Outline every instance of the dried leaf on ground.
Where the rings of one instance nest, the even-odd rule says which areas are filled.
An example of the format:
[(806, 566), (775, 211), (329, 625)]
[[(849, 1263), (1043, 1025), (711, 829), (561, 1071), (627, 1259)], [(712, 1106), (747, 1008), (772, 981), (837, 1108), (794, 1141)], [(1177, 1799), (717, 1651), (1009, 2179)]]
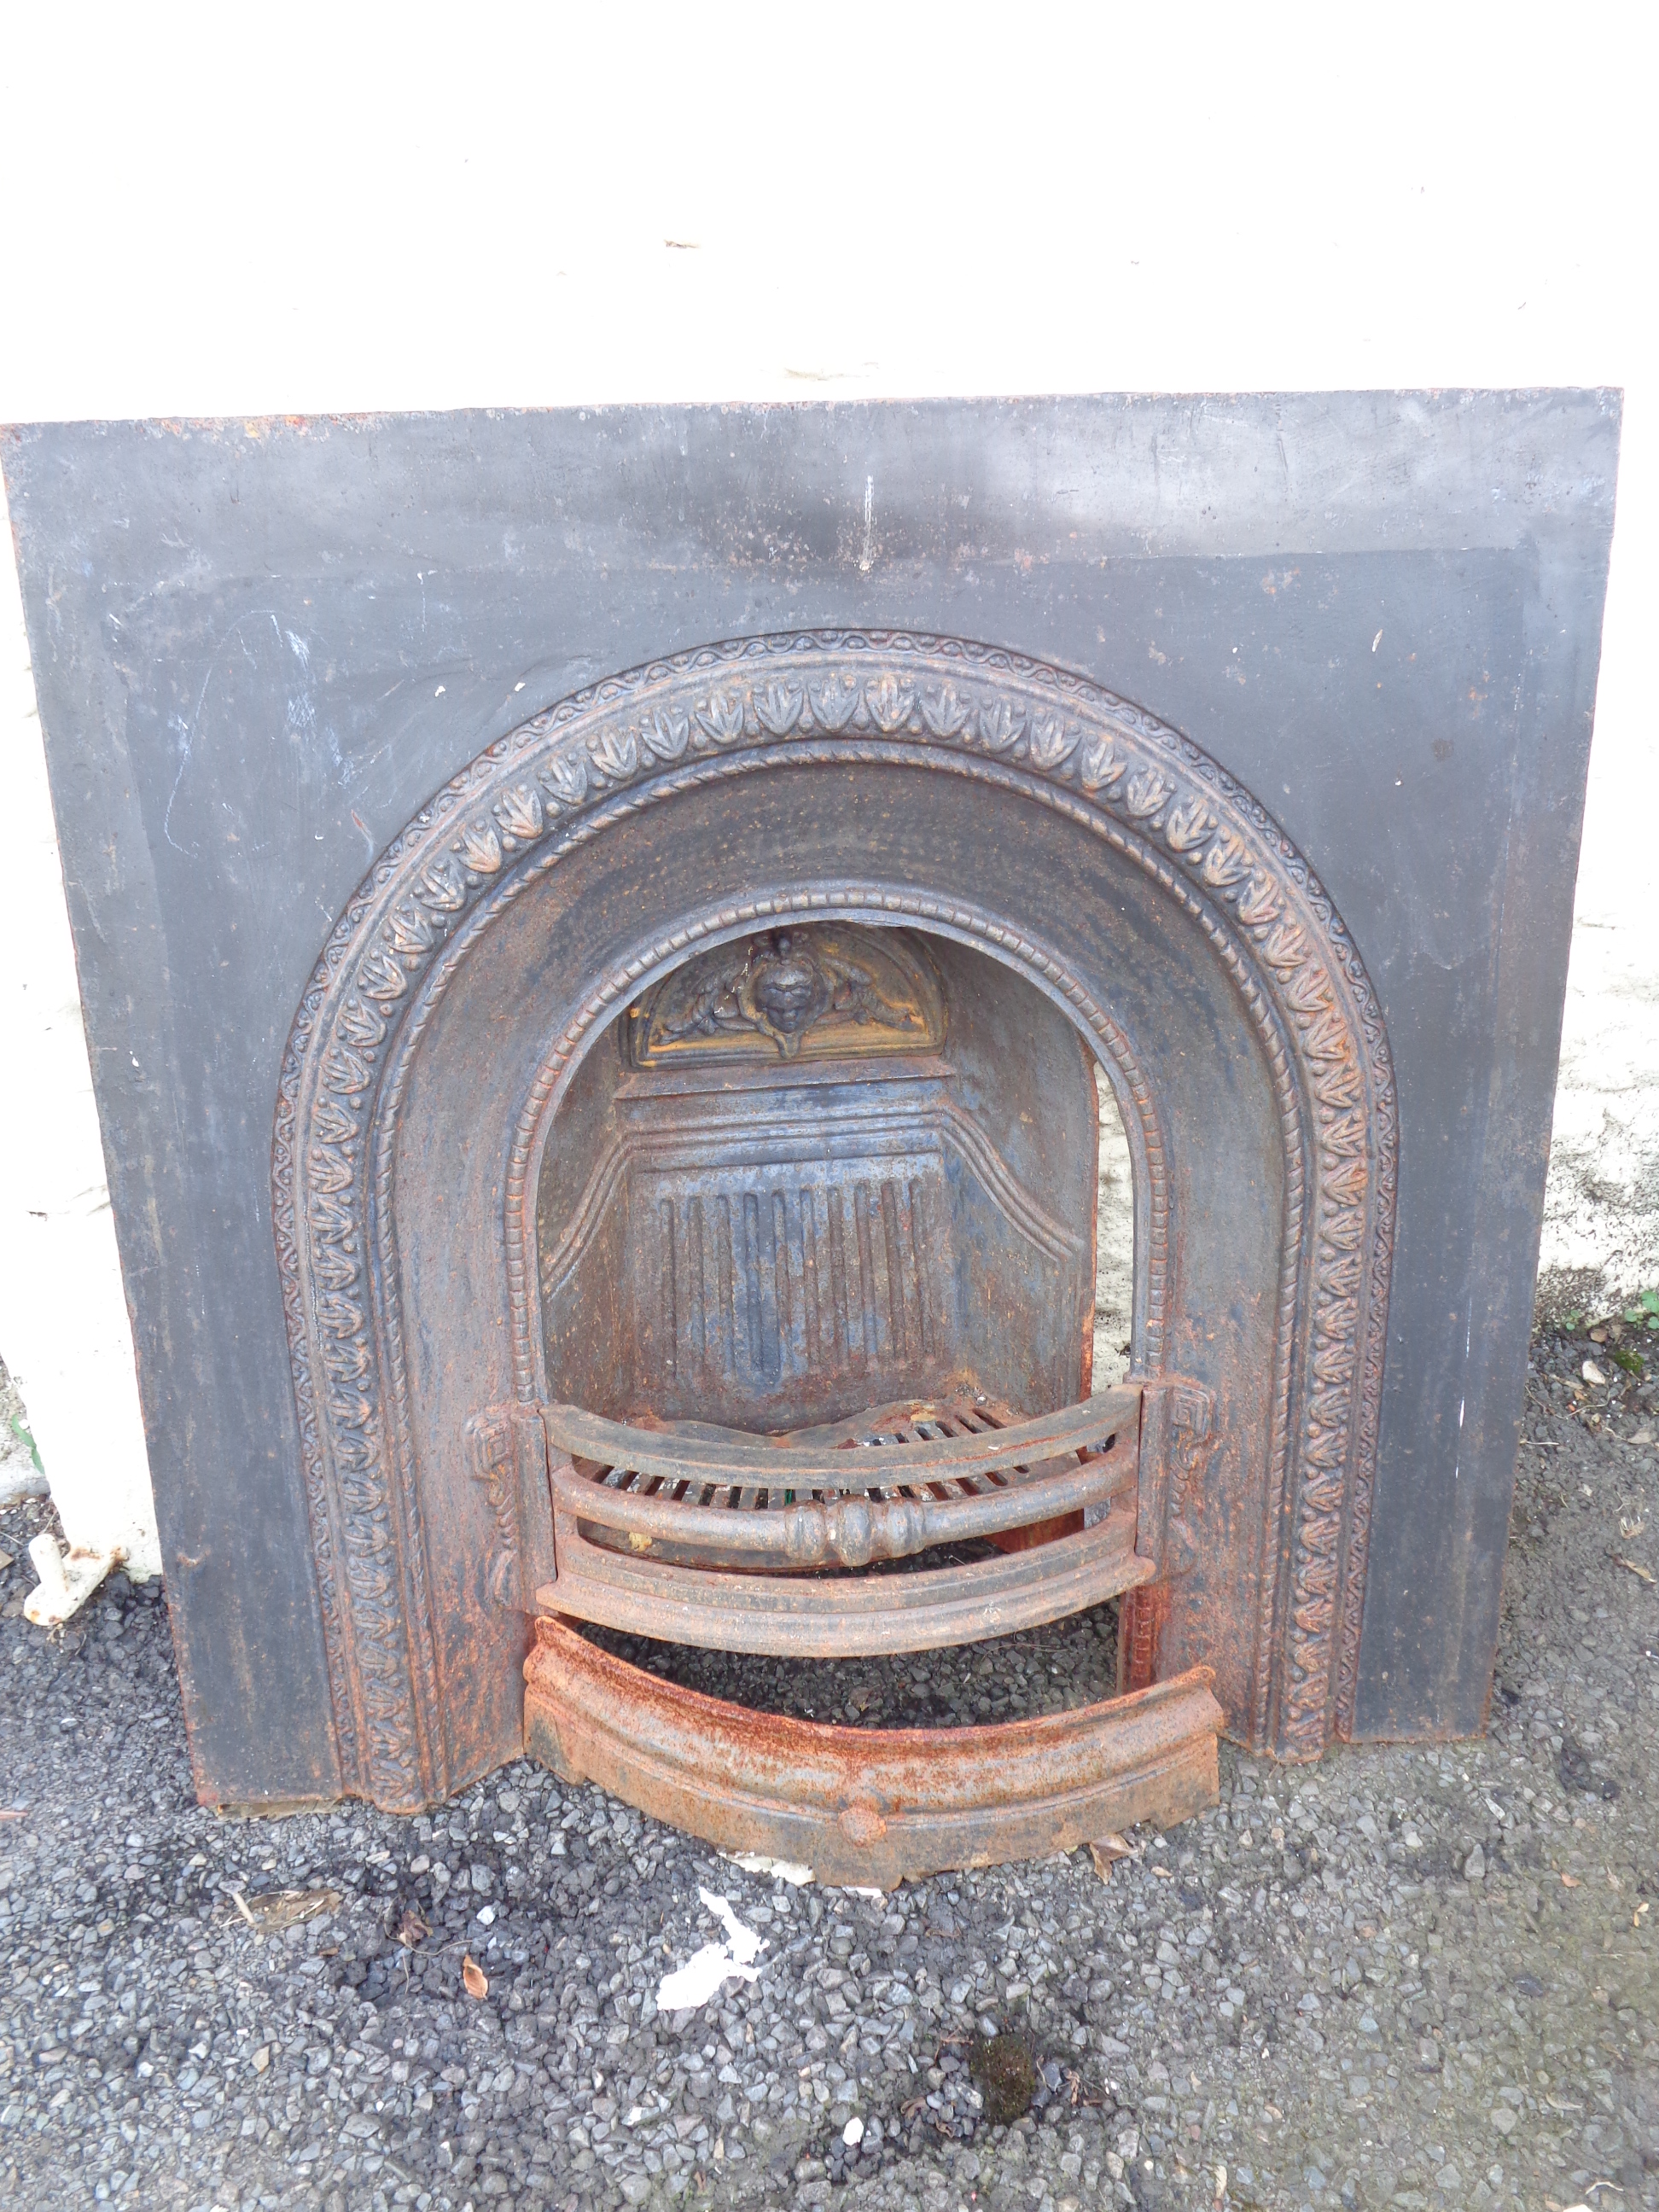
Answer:
[(1656, 1583), (1654, 1572), (1636, 1562), (1620, 1555), (1615, 1555), (1615, 1563), (1626, 1568), (1636, 1575), (1644, 1583), (1650, 1585)]
[(1096, 1870), (1103, 1880), (1109, 1880), (1112, 1866), (1119, 1860), (1139, 1856), (1138, 1852), (1121, 1834), (1109, 1833), (1089, 1844), (1088, 1849)]
[(411, 1908), (404, 1908), (397, 1931), (397, 1941), (407, 1948), (414, 1948), (431, 1932), (429, 1925)]
[(482, 2000), (487, 1996), (489, 1984), (487, 1977), (470, 1955), (465, 1955), (463, 1968), (463, 1979), (467, 1993), (476, 2000)]
[(250, 1926), (261, 1934), (281, 1932), (334, 1911), (341, 1903), (341, 1893), (329, 1888), (260, 1893), (251, 1897), (239, 1891), (232, 1893), (236, 1908)]

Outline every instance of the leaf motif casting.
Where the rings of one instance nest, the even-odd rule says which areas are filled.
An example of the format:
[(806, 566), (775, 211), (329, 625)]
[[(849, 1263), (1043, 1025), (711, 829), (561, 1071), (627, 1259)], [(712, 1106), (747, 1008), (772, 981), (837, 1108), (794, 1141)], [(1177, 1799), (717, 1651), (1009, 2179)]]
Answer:
[(978, 733), (980, 743), (993, 754), (1006, 754), (1012, 750), (1025, 732), (1026, 717), (1024, 710), (1017, 710), (1005, 699), (999, 697), (981, 704), (978, 716)]
[(1110, 790), (1121, 783), (1127, 772), (1127, 761), (1119, 752), (1109, 737), (1103, 736), (1090, 740), (1082, 749), (1078, 762), (1079, 779), (1085, 792), (1091, 793), (1103, 789)]
[(365, 956), (359, 967), (358, 976), (361, 988), (371, 996), (384, 1002), (402, 997), (407, 988), (407, 976), (402, 966), (386, 951), (378, 948)]
[(1264, 870), (1252, 874), (1243, 890), (1237, 896), (1237, 908), (1241, 921), (1249, 927), (1255, 927), (1273, 919), (1281, 911), (1281, 900), (1270, 875)]
[(355, 1248), (347, 1249), (331, 1243), (319, 1243), (313, 1265), (313, 1278), (325, 1288), (343, 1288), (356, 1278), (359, 1264)]
[(541, 798), (532, 785), (521, 784), (510, 787), (496, 804), (494, 813), (504, 833), (525, 843), (541, 836), (545, 822)]
[(907, 726), (915, 704), (912, 688), (902, 684), (890, 672), (865, 687), (865, 703), (872, 720), (884, 734), (892, 734)]
[(1217, 819), (1200, 794), (1185, 792), (1171, 808), (1164, 823), (1164, 836), (1173, 850), (1184, 855), (1198, 852), (1217, 826)]
[(325, 1097), (319, 1102), (313, 1117), (313, 1131), (322, 1142), (334, 1146), (347, 1144), (358, 1135), (358, 1123), (335, 1097)]
[(1028, 741), (1028, 756), (1034, 764), (1048, 774), (1059, 769), (1077, 748), (1080, 735), (1079, 729), (1055, 714), (1035, 714), (1030, 720)]
[(557, 805), (570, 808), (580, 805), (586, 794), (588, 785), (588, 770), (586, 763), (581, 756), (568, 752), (553, 754), (540, 771), (543, 786)]
[(337, 1029), (352, 1044), (368, 1049), (377, 1047), (386, 1035), (386, 1021), (378, 1007), (358, 998), (347, 999), (337, 1024)]
[(1156, 815), (1172, 793), (1175, 787), (1156, 767), (1147, 766), (1130, 778), (1125, 790), (1124, 803), (1131, 815), (1139, 819), (1148, 819)]
[(353, 1171), (349, 1163), (331, 1146), (319, 1145), (313, 1147), (308, 1164), (309, 1182), (313, 1189), (337, 1191), (349, 1188), (354, 1180)]
[(429, 949), (434, 941), (432, 926), (410, 901), (394, 911), (390, 922), (390, 939), (399, 953), (416, 956)]
[(590, 744), (589, 754), (596, 771), (614, 783), (622, 783), (631, 780), (639, 769), (638, 740), (632, 732), (605, 732)]
[(469, 824), (462, 833), (460, 851), (467, 865), (479, 874), (493, 874), (501, 869), (503, 851), (493, 823), (479, 822)]
[(327, 1292), (314, 1301), (317, 1317), (321, 1326), (331, 1334), (344, 1336), (361, 1328), (363, 1317), (362, 1310), (343, 1292)]
[(755, 713), (763, 727), (773, 736), (781, 738), (788, 735), (799, 723), (805, 702), (805, 691), (801, 684), (772, 682), (764, 691), (753, 694)]
[[(1288, 978), (1295, 976), (1310, 959), (1310, 947), (1307, 935), (1298, 924), (1281, 922), (1272, 929), (1261, 945), (1261, 957), (1278, 973)], [(1295, 985), (1290, 985), (1289, 989), (1294, 1002)], [(1322, 976), (1321, 989), (1325, 988)]]
[(1202, 880), (1212, 889), (1224, 889), (1242, 879), (1249, 871), (1249, 856), (1240, 837), (1231, 830), (1223, 830), (1214, 839), (1205, 854), (1200, 870)]
[(421, 872), (415, 888), (416, 894), (426, 903), (440, 912), (458, 912), (465, 902), (466, 890), (465, 883), (449, 855), (438, 855)]
[(744, 701), (740, 693), (716, 691), (696, 711), (696, 720), (715, 743), (725, 746), (735, 743), (743, 736), (745, 719)]
[(814, 718), (822, 728), (831, 734), (838, 734), (848, 726), (860, 702), (861, 689), (858, 682), (836, 675), (819, 684), (808, 684), (807, 691)]
[(657, 761), (665, 763), (680, 758), (685, 750), (690, 734), (690, 721), (689, 714), (659, 707), (647, 721), (642, 722), (639, 732), (640, 742), (648, 754)]
[(923, 687), (919, 693), (919, 704), (924, 725), (932, 735), (940, 739), (956, 737), (966, 726), (971, 710), (949, 684), (933, 687)]

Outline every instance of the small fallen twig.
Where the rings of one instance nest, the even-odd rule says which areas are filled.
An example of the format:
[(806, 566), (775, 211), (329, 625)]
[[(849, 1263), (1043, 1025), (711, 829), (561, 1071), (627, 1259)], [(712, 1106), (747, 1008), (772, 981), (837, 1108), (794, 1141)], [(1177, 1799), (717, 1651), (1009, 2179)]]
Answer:
[(1073, 2069), (1067, 2068), (1063, 2070), (1068, 2101), (1073, 2108), (1080, 2105), (1085, 2108), (1098, 2107), (1107, 2101), (1103, 2096), (1087, 2094), (1081, 2076)]
[(244, 1892), (230, 1892), (236, 1908), (252, 1929), (260, 1935), (280, 1932), (337, 1910), (342, 1901), (340, 1893), (326, 1888), (301, 1891), (288, 1890), (256, 1893), (250, 1900)]

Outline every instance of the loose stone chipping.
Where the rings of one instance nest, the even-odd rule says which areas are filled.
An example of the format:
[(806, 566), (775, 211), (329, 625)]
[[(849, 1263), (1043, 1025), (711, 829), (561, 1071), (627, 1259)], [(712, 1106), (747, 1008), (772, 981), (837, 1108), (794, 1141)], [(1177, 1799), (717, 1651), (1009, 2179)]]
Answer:
[[(1067, 2212), (1120, 2204), (1435, 2208), (1659, 2205), (1659, 1977), (1655, 1962), (1659, 1594), (1624, 1561), (1659, 1572), (1659, 1487), (1651, 1383), (1577, 1336), (1534, 1345), (1491, 1734), (1483, 1743), (1338, 1752), (1316, 1768), (1281, 1769), (1224, 1753), (1221, 1808), (1098, 1875), (1086, 1854), (853, 1898), (750, 1873), (603, 1798), (520, 1763), (430, 1817), (401, 1820), (350, 1806), (264, 1820), (226, 1820), (195, 1807), (163, 1607), (118, 1577), (66, 1630), (49, 1638), (21, 1619), (27, 1539), (50, 1521), (35, 1500), (0, 1516), (0, 2202), (49, 2208), (108, 2202), (186, 2212), (392, 2208), (836, 2205), (864, 2212)], [(1109, 1680), (1109, 1617), (993, 1647), (781, 1680), (774, 1663), (696, 1658), (714, 1686), (862, 1722), (988, 1718), (1015, 1701), (1082, 1703)], [(702, 1887), (763, 1938), (757, 1982), (727, 1981), (704, 2007), (663, 2016), (653, 2000), (665, 1973), (723, 1931), (697, 1900)], [(977, 2039), (1003, 2030), (1022, 2036), (1038, 2065), (1033, 2110), (1012, 2127), (989, 2124), (972, 2069)], [(296, 1921), (276, 1894), (333, 1893), (339, 1904)], [(481, 2002), (462, 1984), (469, 1955), (488, 1978)]]

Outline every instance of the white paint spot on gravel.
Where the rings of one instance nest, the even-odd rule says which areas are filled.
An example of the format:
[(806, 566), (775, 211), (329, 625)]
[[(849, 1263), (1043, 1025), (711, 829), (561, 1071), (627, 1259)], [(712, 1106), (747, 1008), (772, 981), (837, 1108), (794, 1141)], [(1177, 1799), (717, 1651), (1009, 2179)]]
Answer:
[(730, 1863), (748, 1873), (768, 1875), (783, 1881), (795, 1887), (805, 1887), (813, 1881), (812, 1869), (804, 1864), (770, 1857), (757, 1852), (721, 1853)]
[(724, 1923), (727, 1934), (725, 1942), (704, 1945), (687, 1962), (661, 1979), (657, 1996), (658, 2009), (664, 2013), (697, 2008), (707, 2003), (730, 1978), (738, 1977), (751, 1982), (758, 1979), (758, 1971), (751, 1963), (766, 1940), (738, 1920), (727, 1899), (700, 1888), (699, 1896), (704, 1908)]

